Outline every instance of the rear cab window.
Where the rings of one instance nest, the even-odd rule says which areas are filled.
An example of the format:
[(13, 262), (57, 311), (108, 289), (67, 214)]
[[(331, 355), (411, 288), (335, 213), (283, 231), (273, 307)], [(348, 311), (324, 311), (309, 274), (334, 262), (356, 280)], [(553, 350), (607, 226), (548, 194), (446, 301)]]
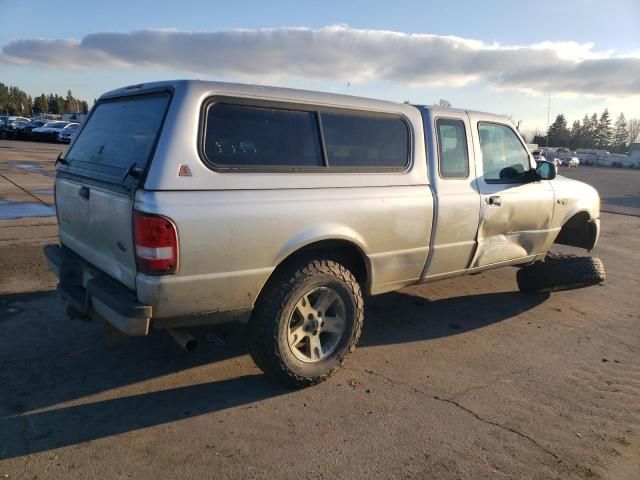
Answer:
[(141, 95), (122, 97), (100, 101), (93, 109), (89, 118), (65, 156), (65, 164), (61, 170), (109, 182), (127, 185), (138, 184), (150, 160), (162, 127), (171, 96), (170, 92), (161, 92)]
[(436, 122), (439, 160), (439, 173), (442, 179), (453, 179), (457, 178), (464, 179), (468, 178), (469, 174), (469, 164), (468, 151), (465, 126), (462, 120), (456, 119), (438, 118)]

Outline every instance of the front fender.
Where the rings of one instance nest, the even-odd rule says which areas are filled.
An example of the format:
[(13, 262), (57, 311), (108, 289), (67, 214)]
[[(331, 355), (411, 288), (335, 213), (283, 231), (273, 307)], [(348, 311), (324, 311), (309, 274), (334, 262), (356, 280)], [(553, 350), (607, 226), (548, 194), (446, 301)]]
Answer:
[(586, 213), (590, 220), (599, 218), (600, 214), (600, 199), (597, 190), (588, 184), (560, 176), (552, 181), (555, 196), (554, 219), (553, 223), (555, 227), (561, 227), (570, 219), (582, 212)]

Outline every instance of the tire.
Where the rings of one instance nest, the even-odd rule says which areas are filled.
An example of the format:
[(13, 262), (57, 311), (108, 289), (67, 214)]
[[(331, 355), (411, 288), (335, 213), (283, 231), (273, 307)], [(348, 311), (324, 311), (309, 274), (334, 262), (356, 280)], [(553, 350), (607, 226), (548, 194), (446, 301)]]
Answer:
[(8, 138), (8, 135), (6, 131), (0, 131), (0, 139), (4, 139), (3, 140)]
[(360, 286), (352, 273), (336, 261), (325, 259), (306, 259), (285, 267), (271, 279), (260, 294), (248, 326), (249, 351), (256, 365), (275, 380), (297, 387), (309, 386), (323, 381), (339, 368), (355, 348), (361, 333), (364, 315), (364, 303)]
[(517, 282), (520, 291), (526, 293), (543, 293), (582, 288), (598, 284), (604, 281), (606, 276), (604, 266), (601, 260), (596, 257), (584, 257), (557, 255), (550, 255), (542, 262), (537, 262), (532, 265), (522, 268), (517, 273)]

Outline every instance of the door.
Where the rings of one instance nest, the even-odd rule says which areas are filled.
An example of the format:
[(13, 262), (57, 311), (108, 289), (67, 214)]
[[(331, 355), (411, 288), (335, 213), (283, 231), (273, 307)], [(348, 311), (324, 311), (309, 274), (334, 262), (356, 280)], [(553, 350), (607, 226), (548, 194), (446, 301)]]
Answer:
[(469, 149), (471, 138), (467, 112), (448, 112), (443, 116), (435, 116), (432, 123), (425, 118), (425, 125), (429, 125), (432, 130), (427, 138), (435, 138), (435, 144), (431, 145), (429, 158), (434, 160), (429, 162), (431, 184), (434, 192), (435, 214), (430, 254), (423, 278), (425, 280), (461, 272), (468, 268), (476, 247), (476, 236), (480, 215), (480, 199), (473, 162)]
[(483, 119), (481, 114), (470, 114), (476, 154), (476, 177), (481, 199), (480, 221), (477, 238), (478, 247), (471, 264), (472, 268), (505, 262), (527, 257), (543, 252), (551, 233), (550, 228), (555, 198), (550, 182), (538, 180), (531, 172), (535, 162), (531, 158), (523, 142), (512, 126), (492, 119)]

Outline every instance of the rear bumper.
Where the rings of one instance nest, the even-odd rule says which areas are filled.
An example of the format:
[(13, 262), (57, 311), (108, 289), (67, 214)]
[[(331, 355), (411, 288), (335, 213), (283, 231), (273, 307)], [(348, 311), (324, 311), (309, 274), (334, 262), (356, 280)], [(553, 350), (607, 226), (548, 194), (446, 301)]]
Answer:
[(152, 307), (138, 302), (134, 293), (123, 285), (96, 269), (67, 248), (54, 245), (48, 245), (43, 248), (50, 268), (59, 279), (58, 291), (64, 300), (83, 313), (102, 318), (126, 335), (136, 336), (148, 334), (152, 315)]

